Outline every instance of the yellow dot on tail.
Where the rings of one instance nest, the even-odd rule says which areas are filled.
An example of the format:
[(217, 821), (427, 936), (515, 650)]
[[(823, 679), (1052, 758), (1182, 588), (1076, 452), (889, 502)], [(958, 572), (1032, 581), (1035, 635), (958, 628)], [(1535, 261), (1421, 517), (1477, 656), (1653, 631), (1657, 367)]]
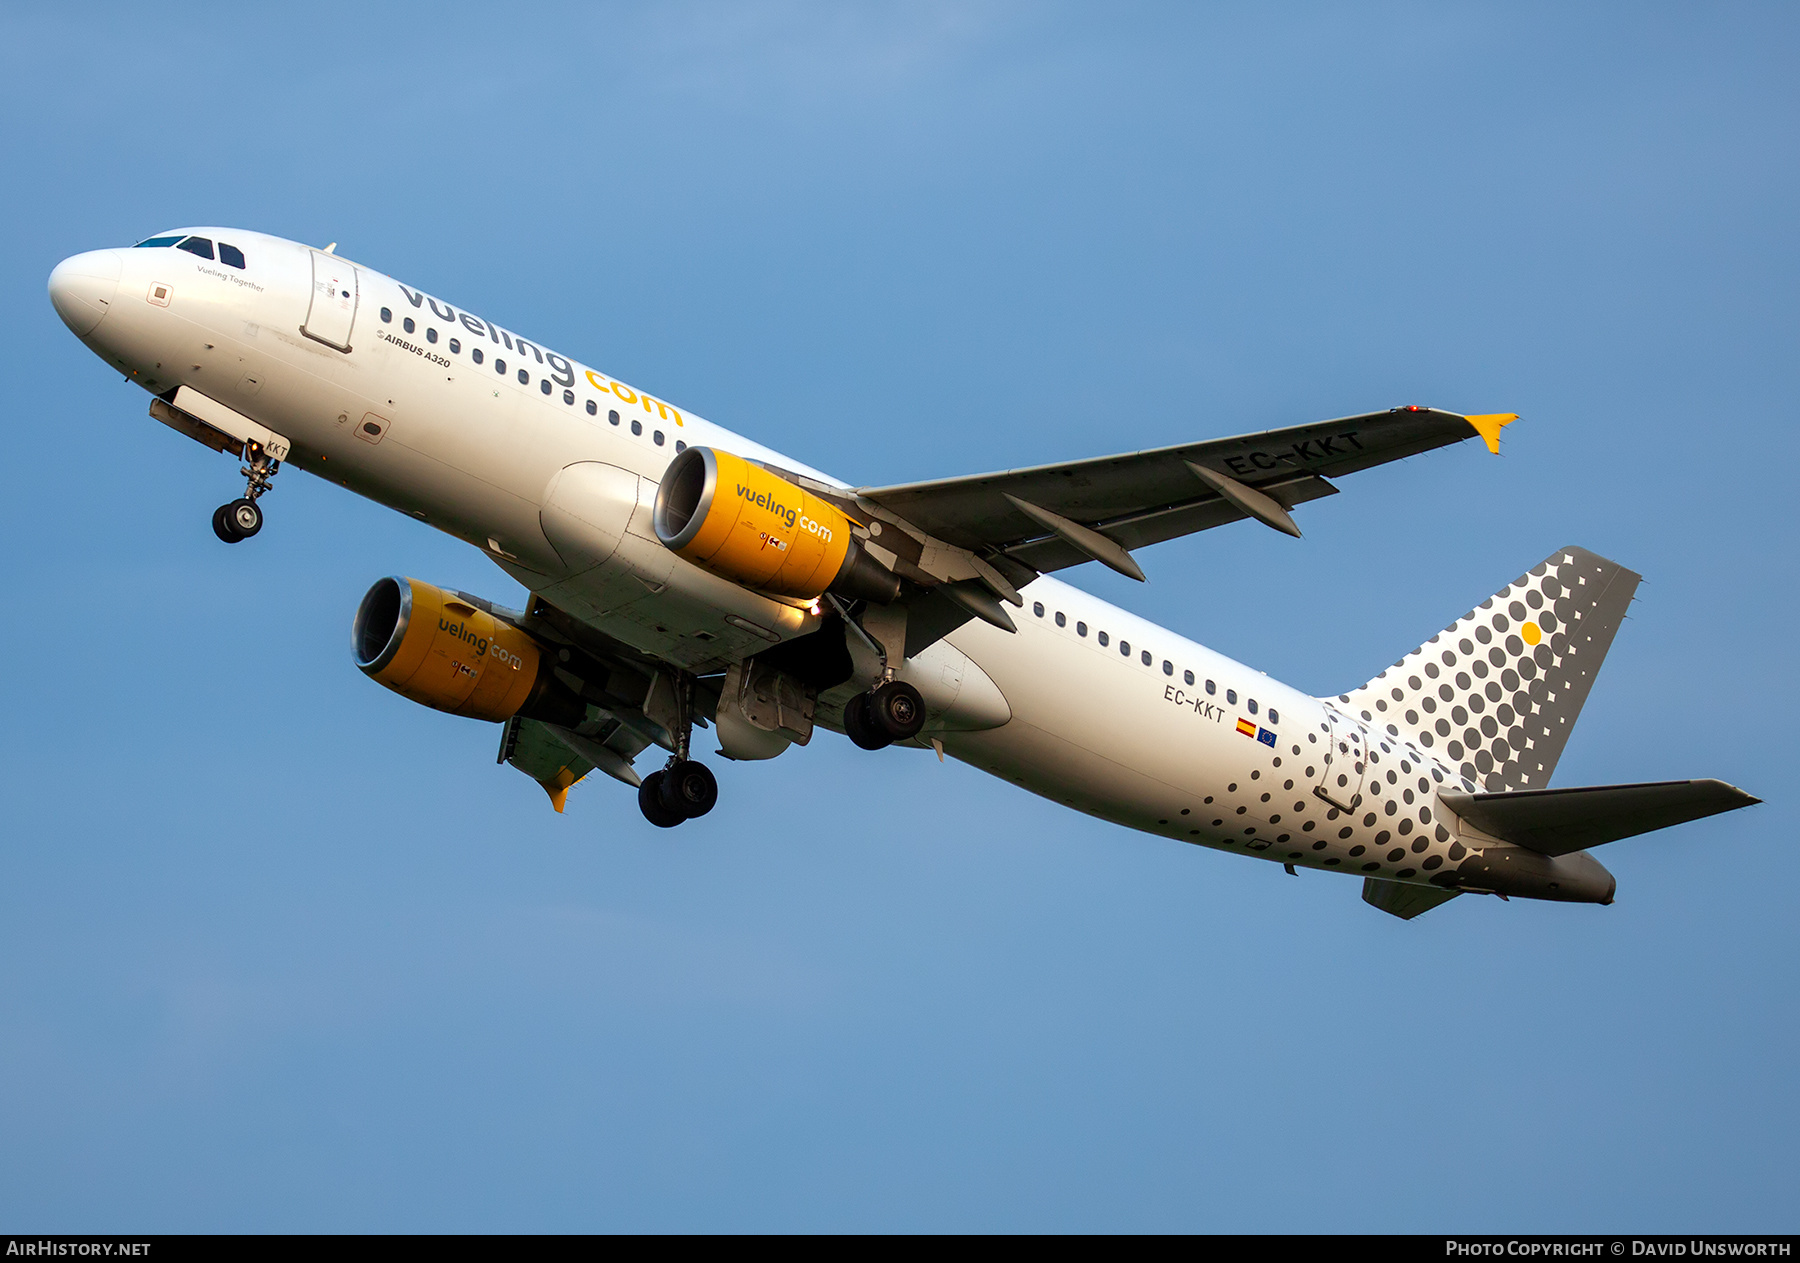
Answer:
[(1527, 621), (1521, 626), (1521, 636), (1528, 645), (1537, 645), (1542, 638), (1542, 631), (1535, 622)]

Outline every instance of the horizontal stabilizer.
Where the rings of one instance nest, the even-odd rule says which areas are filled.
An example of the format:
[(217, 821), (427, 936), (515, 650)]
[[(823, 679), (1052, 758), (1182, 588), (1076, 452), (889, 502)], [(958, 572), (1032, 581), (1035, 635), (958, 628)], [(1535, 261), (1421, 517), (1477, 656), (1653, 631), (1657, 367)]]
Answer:
[(1369, 904), (1402, 919), (1411, 919), (1457, 896), (1461, 891), (1418, 885), (1371, 877), (1364, 879), (1362, 898)]
[(1759, 799), (1716, 779), (1494, 793), (1439, 792), (1444, 805), (1465, 821), (1493, 837), (1554, 857), (1757, 803)]

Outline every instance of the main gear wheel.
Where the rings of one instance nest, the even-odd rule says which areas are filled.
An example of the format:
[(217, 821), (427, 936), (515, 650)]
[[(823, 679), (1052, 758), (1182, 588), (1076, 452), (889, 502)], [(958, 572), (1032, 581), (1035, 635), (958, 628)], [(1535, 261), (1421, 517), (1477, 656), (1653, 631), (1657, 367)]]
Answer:
[(664, 772), (659, 769), (643, 779), (638, 789), (638, 802), (642, 813), (651, 824), (660, 828), (672, 828), (682, 823), (686, 818), (664, 805), (662, 790)]
[(665, 808), (682, 819), (694, 819), (705, 815), (716, 805), (718, 794), (716, 779), (706, 766), (694, 760), (677, 760), (659, 773), (661, 778), (658, 790), (659, 799)]
[(856, 695), (844, 708), (844, 726), (853, 743), (864, 749), (877, 750), (898, 741), (910, 740), (919, 734), (925, 723), (925, 709), (922, 697), (916, 688), (902, 681), (888, 680), (870, 692)]
[(873, 727), (893, 741), (905, 741), (916, 737), (925, 725), (925, 709), (923, 699), (918, 690), (911, 685), (898, 680), (888, 680), (868, 695), (866, 710)]

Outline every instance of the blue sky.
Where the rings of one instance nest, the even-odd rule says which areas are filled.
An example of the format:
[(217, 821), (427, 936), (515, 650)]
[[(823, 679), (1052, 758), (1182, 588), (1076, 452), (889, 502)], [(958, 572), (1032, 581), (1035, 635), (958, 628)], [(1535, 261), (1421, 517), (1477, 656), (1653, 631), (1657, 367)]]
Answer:
[[(1796, 12), (1782, 5), (989, 5), (464, 7), (12, 6), (0, 14), (7, 446), (0, 487), (12, 629), (0, 761), (0, 1225), (17, 1230), (402, 1229), (1795, 1230), (1800, 1141), (1790, 844), (1796, 343)], [(207, 517), (237, 484), (231, 463), (170, 433), (59, 324), (43, 290), (57, 259), (190, 222), (248, 226), (324, 245), (513, 326), (846, 479), (887, 483), (1172, 443), (1410, 403), (1521, 414), (1498, 461), (1471, 444), (1358, 476), (1301, 515), (1303, 542), (1243, 523), (1146, 551), (1144, 587), (1087, 566), (1074, 582), (1318, 693), (1359, 683), (1560, 545), (1581, 543), (1647, 576), (1556, 776), (1560, 785), (1718, 775), (1769, 805), (1604, 849), (1620, 890), (1610, 909), (1466, 898), (1407, 924), (1362, 905), (1357, 883), (1177, 846), (1068, 813), (962, 766), (822, 737), (768, 765), (719, 765), (722, 807), (672, 835), (650, 829), (620, 786), (583, 784), (558, 818), (528, 780), (493, 764), (496, 729), (413, 707), (355, 672), (345, 643), (353, 606), (373, 578), (399, 572), (512, 600), (513, 583), (462, 544), (295, 472), (280, 479), (254, 543), (220, 546)]]

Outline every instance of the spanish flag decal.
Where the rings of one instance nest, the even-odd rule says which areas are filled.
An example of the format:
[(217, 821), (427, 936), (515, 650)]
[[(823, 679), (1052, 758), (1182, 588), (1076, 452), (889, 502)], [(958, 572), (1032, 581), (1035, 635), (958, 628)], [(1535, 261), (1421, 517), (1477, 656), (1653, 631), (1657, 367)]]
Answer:
[(1237, 732), (1254, 739), (1257, 735), (1257, 725), (1246, 719), (1238, 718), (1236, 726)]

